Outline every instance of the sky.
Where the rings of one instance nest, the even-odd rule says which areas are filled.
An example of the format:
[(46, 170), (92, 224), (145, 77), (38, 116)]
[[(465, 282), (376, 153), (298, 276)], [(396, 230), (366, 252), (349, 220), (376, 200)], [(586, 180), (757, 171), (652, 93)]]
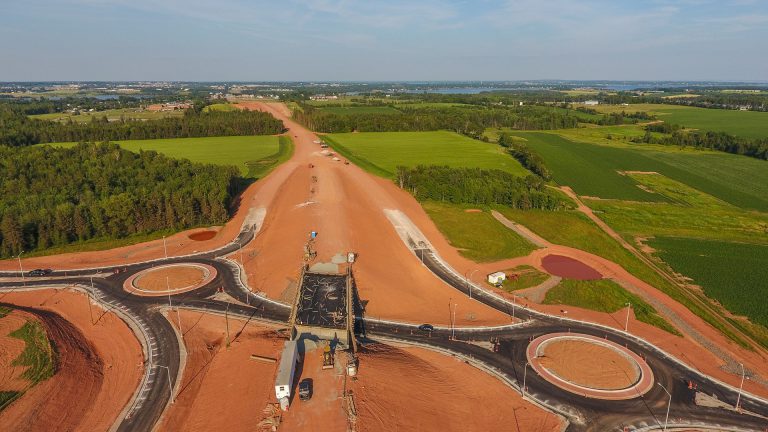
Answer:
[(526, 80), (531, 79), (768, 81), (768, 0), (337, 0), (0, 0), (0, 81), (101, 80), (260, 81)]

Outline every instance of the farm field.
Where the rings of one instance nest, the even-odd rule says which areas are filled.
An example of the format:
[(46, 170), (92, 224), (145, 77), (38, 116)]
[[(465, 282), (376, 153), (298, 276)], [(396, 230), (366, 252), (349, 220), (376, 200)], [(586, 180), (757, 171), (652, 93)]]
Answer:
[(677, 334), (677, 330), (659, 316), (654, 308), (639, 297), (629, 292), (611, 280), (604, 279), (589, 281), (563, 279), (561, 283), (548, 291), (545, 297), (544, 304), (559, 305), (567, 305), (607, 313), (612, 313), (626, 307), (627, 303), (631, 303), (636, 319), (642, 322), (655, 326), (671, 333)]
[[(683, 151), (672, 148), (640, 145), (632, 148), (591, 144), (561, 137), (562, 130), (555, 133), (533, 132), (515, 132), (514, 136), (526, 139), (528, 145), (542, 156), (553, 173), (554, 180), (559, 184), (571, 186), (578, 194), (609, 199), (666, 202), (666, 198), (642, 190), (634, 179), (618, 172), (620, 171), (636, 171), (657, 172), (734, 205), (744, 208), (768, 211), (768, 163), (752, 158), (724, 153), (689, 150)], [(576, 130), (592, 131), (588, 128)]]
[(649, 240), (648, 244), (656, 250), (655, 254), (677, 272), (692, 279), (692, 283), (701, 286), (706, 294), (720, 302), (731, 312), (748, 317), (751, 321), (768, 327), (768, 311), (765, 307), (764, 299), (768, 297), (768, 245), (761, 245), (668, 237), (658, 237)]
[(323, 138), (339, 153), (368, 171), (383, 177), (392, 177), (397, 166), (438, 165), (447, 165), (453, 167), (475, 167), (487, 169), (495, 168), (514, 174), (523, 176), (530, 174), (515, 159), (504, 153), (502, 148), (494, 144), (486, 143), (447, 131), (438, 131), (434, 132), (381, 132), (330, 134)]
[(710, 131), (718, 131), (749, 138), (768, 138), (768, 113), (762, 112), (702, 108), (676, 105), (656, 104), (632, 104), (628, 106), (614, 105), (599, 105), (591, 108), (603, 113), (618, 112), (624, 111), (629, 112), (644, 111), (656, 115), (659, 119), (669, 123), (682, 125), (686, 127)]
[(216, 104), (212, 104), (204, 107), (203, 110), (205, 112), (222, 112), (235, 111), (240, 110), (232, 104), (226, 103), (218, 103)]
[[(236, 166), (245, 177), (257, 178), (265, 174), (259, 161), (270, 160), (275, 163), (265, 168), (271, 168), (274, 164), (289, 158), (292, 146), (290, 138), (273, 136), (232, 136), (224, 137), (185, 138), (145, 140), (116, 141), (120, 146), (133, 152), (153, 150), (174, 158), (185, 158), (194, 162)], [(56, 143), (51, 145), (65, 147), (71, 147), (76, 143)]]
[(94, 118), (101, 118), (106, 117), (111, 121), (116, 121), (122, 118), (128, 119), (151, 120), (172, 117), (180, 117), (184, 115), (184, 110), (166, 111), (150, 111), (139, 108), (124, 108), (110, 110), (90, 112), (83, 112), (78, 115), (74, 115), (68, 112), (62, 113), (54, 113), (31, 115), (28, 117), (38, 119), (54, 121), (65, 121), (69, 119), (76, 122), (90, 122)]
[(745, 211), (681, 183), (657, 174), (627, 174), (641, 185), (667, 198), (669, 202), (656, 203), (593, 199), (586, 198), (585, 202), (607, 223), (631, 242), (633, 237), (665, 236), (705, 238), (768, 244), (768, 214), (755, 211)]
[(423, 208), (452, 245), (457, 248), (462, 255), (476, 262), (490, 262), (513, 257), (525, 256), (535, 249), (535, 246), (505, 227), (487, 212), (467, 212), (467, 207), (430, 201), (422, 203)]

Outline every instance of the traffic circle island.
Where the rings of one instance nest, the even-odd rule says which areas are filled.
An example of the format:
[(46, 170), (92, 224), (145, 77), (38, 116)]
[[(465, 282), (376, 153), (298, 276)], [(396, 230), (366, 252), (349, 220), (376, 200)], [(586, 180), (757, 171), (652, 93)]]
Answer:
[(146, 269), (131, 276), (123, 283), (124, 290), (133, 294), (145, 296), (155, 296), (181, 293), (194, 290), (210, 283), (217, 275), (216, 269), (209, 265), (197, 263), (178, 263), (158, 266)]

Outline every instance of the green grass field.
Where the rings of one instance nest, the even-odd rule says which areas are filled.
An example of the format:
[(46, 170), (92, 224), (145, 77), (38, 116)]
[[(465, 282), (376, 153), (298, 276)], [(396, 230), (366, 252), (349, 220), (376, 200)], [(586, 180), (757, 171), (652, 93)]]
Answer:
[(10, 336), (25, 341), (25, 347), (21, 354), (12, 363), (13, 366), (28, 366), (21, 376), (26, 379), (33, 385), (51, 377), (55, 372), (55, 353), (43, 327), (39, 322), (30, 320), (26, 322), (23, 326), (11, 333)]
[(632, 104), (628, 106), (614, 105), (599, 105), (593, 108), (600, 112), (617, 112), (624, 111), (629, 112), (644, 111), (656, 115), (659, 119), (669, 123), (682, 125), (691, 128), (704, 130), (725, 132), (733, 135), (751, 138), (768, 138), (768, 113), (762, 112), (701, 108), (676, 105), (656, 104)]
[(627, 303), (631, 303), (636, 318), (640, 321), (657, 327), (673, 334), (680, 334), (677, 330), (662, 318), (653, 307), (637, 296), (629, 292), (614, 282), (606, 279), (590, 281), (584, 281), (564, 279), (561, 283), (548, 291), (545, 297), (544, 304), (559, 305), (567, 305), (607, 313), (612, 313), (626, 307)]
[(222, 112), (237, 111), (240, 109), (229, 103), (218, 103), (216, 104), (212, 104), (204, 107), (203, 110), (205, 112)]
[[(116, 141), (120, 146), (130, 151), (153, 150), (173, 158), (184, 158), (195, 162), (219, 165), (232, 165), (238, 167), (243, 175), (252, 178), (257, 178), (250, 167), (266, 158), (277, 159), (280, 152), (280, 138), (276, 136), (233, 136), (225, 137), (186, 138), (142, 140)], [(66, 147), (75, 145), (75, 143), (55, 143), (50, 145)], [(282, 139), (291, 139), (286, 137)]]
[[(559, 184), (571, 186), (578, 194), (603, 198), (642, 201), (667, 201), (664, 197), (643, 191), (631, 176), (622, 175), (617, 171), (638, 171), (657, 172), (727, 202), (743, 208), (768, 211), (768, 162), (746, 157), (724, 153), (689, 150), (680, 150), (674, 147), (666, 147), (637, 145), (630, 147), (624, 143), (616, 146), (591, 144), (564, 138), (561, 130), (556, 133), (532, 132), (514, 132), (515, 136), (527, 139), (528, 145), (542, 156), (553, 173), (554, 180)], [(586, 128), (575, 131), (591, 131), (595, 129)]]
[(392, 177), (397, 166), (438, 165), (447, 165), (453, 167), (475, 167), (488, 169), (494, 168), (518, 175), (530, 174), (515, 159), (504, 153), (502, 148), (497, 145), (476, 140), (455, 133), (444, 131), (434, 132), (411, 132), (351, 133), (326, 135), (324, 139), (340, 154), (373, 174), (385, 177)]
[(129, 119), (152, 120), (171, 117), (180, 117), (184, 115), (184, 110), (166, 111), (149, 111), (139, 108), (125, 108), (91, 112), (84, 112), (78, 115), (74, 115), (70, 113), (55, 113), (32, 115), (28, 117), (53, 121), (63, 121), (69, 119), (76, 122), (90, 122), (94, 118), (101, 118), (106, 116), (109, 120), (114, 121), (122, 118)]
[(667, 263), (677, 272), (691, 278), (693, 283), (702, 287), (705, 293), (734, 313), (748, 317), (751, 321), (768, 327), (768, 312), (765, 301), (768, 296), (768, 245), (760, 245), (667, 237), (660, 237), (649, 240), (648, 244), (656, 250), (655, 254)]
[(508, 292), (512, 292), (517, 290), (524, 289), (536, 286), (547, 280), (550, 276), (530, 266), (524, 265), (504, 271), (508, 276), (515, 275), (518, 277), (509, 277), (505, 279), (501, 287)]
[(678, 182), (657, 174), (630, 174), (630, 176), (648, 189), (664, 196), (670, 202), (658, 203), (585, 199), (585, 203), (589, 206), (614, 229), (632, 242), (633, 237), (664, 236), (689, 237), (768, 244), (768, 213), (753, 211), (746, 211)]
[(467, 207), (431, 201), (422, 203), (424, 209), (450, 243), (464, 256), (476, 262), (491, 262), (503, 259), (524, 256), (534, 250), (535, 246), (505, 227), (491, 216), (489, 212), (465, 212)]

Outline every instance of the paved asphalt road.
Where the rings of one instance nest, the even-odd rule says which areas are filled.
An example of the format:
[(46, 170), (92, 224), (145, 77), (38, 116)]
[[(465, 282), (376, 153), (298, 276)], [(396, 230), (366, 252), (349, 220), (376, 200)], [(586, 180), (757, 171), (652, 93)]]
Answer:
[[(455, 340), (451, 340), (451, 330), (439, 329), (431, 333), (422, 332), (407, 324), (366, 321), (362, 309), (357, 306), (358, 322), (357, 329), (363, 342), (376, 340), (378, 335), (437, 348), (465, 356), (500, 373), (519, 387), (526, 367), (525, 349), (531, 338), (549, 333), (570, 331), (604, 337), (629, 348), (646, 358), (657, 380), (673, 393), (670, 424), (697, 421), (712, 425), (723, 425), (758, 431), (768, 429), (768, 420), (721, 409), (700, 407), (693, 404), (693, 392), (687, 388), (688, 379), (695, 381), (700, 391), (715, 395), (722, 401), (733, 405), (737, 396), (734, 391), (667, 358), (664, 353), (650, 345), (617, 331), (590, 324), (548, 316), (531, 310), (512, 306), (500, 299), (481, 291), (473, 290), (473, 297), (492, 307), (526, 321), (523, 325), (485, 329), (455, 329)], [(120, 425), (120, 431), (150, 431), (160, 417), (169, 399), (166, 373), (170, 373), (174, 386), (180, 365), (178, 340), (172, 327), (162, 314), (162, 309), (168, 306), (168, 297), (142, 297), (129, 294), (122, 289), (123, 282), (131, 275), (153, 266), (171, 263), (199, 263), (213, 266), (219, 272), (213, 281), (197, 290), (170, 296), (174, 307), (193, 308), (275, 322), (288, 322), (290, 307), (247, 292), (237, 278), (237, 269), (217, 257), (236, 250), (237, 246), (232, 244), (219, 250), (187, 257), (164, 259), (121, 267), (122, 273), (112, 273), (114, 268), (100, 268), (108, 277), (93, 279), (96, 295), (102, 303), (119, 312), (142, 328), (148, 338), (150, 357), (146, 361), (148, 379), (136, 402)], [(659, 385), (644, 396), (626, 401), (602, 401), (564, 392), (529, 370), (526, 375), (526, 395), (565, 414), (570, 422), (569, 431), (621, 431), (626, 426), (633, 430), (663, 423), (668, 397)], [(90, 275), (97, 271), (90, 269), (66, 273), (67, 279), (54, 277), (65, 275), (56, 271), (51, 279), (27, 278), (27, 288), (56, 284), (77, 284), (90, 287)], [(424, 249), (424, 264), (448, 284), (467, 294), (469, 288), (461, 277), (447, 269), (431, 251)], [(742, 407), (768, 417), (768, 405), (756, 399), (742, 397)], [(219, 301), (210, 299), (222, 285), (228, 294), (244, 304)], [(0, 303), (2, 292), (18, 288), (19, 282), (0, 282)], [(238, 236), (242, 245), (253, 237), (253, 231), (249, 230)], [(499, 340), (497, 353), (487, 347), (490, 340)], [(10, 272), (0, 276), (18, 276)], [(153, 365), (168, 366), (167, 370)]]

